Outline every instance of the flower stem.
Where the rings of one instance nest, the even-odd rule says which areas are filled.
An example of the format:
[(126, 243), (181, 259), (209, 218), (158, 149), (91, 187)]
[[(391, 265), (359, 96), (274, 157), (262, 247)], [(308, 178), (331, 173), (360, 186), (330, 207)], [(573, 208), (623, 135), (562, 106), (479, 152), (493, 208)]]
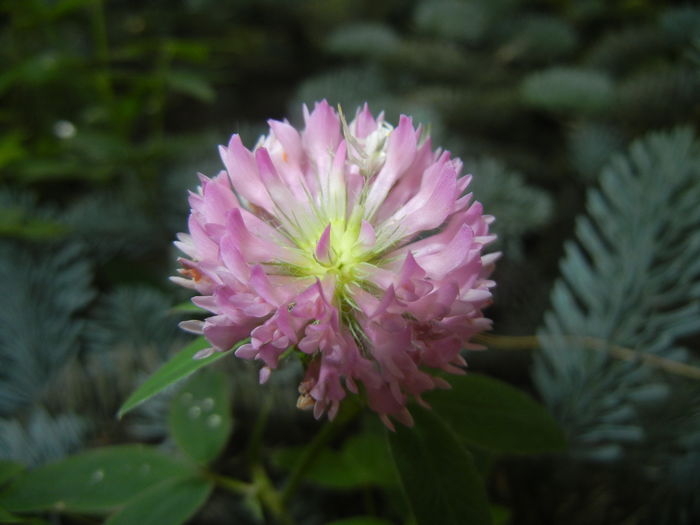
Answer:
[[(605, 340), (593, 337), (571, 336), (562, 336), (573, 343), (581, 344), (587, 348), (609, 352), (614, 358), (627, 361), (639, 361), (671, 373), (700, 381), (700, 367), (691, 365), (652, 354), (612, 344)], [(509, 336), (489, 334), (480, 334), (474, 338), (475, 342), (481, 343), (493, 349), (508, 350), (528, 350), (541, 347), (540, 338), (534, 335), (522, 336)]]
[(319, 453), (335, 434), (352, 420), (360, 412), (360, 404), (347, 400), (334, 421), (325, 424), (308, 445), (294, 467), (290, 474), (282, 491), (282, 503), (288, 503), (296, 491), (300, 483), (307, 471), (318, 457)]
[(233, 493), (241, 495), (248, 496), (256, 492), (256, 488), (254, 484), (246, 482), (211, 472), (207, 472), (207, 476), (215, 482), (219, 486)]
[(263, 402), (259, 413), (254, 425), (245, 455), (249, 464), (254, 464), (258, 462), (260, 448), (262, 440), (272, 407), (273, 401), (272, 395), (268, 393)]
[(206, 476), (213, 481), (220, 487), (225, 489), (234, 494), (242, 496), (246, 498), (255, 498), (271, 513), (277, 523), (284, 525), (295, 525), (294, 521), (287, 511), (285, 506), (282, 501), (280, 493), (276, 490), (261, 464), (255, 464), (252, 468), (252, 472), (253, 482), (249, 483), (237, 479), (211, 472), (207, 472)]
[(259, 500), (271, 513), (277, 522), (283, 525), (294, 525), (294, 520), (288, 512), (286, 507), (286, 503), (283, 499), (281, 494), (275, 488), (261, 464), (254, 464), (252, 472), (253, 478)]

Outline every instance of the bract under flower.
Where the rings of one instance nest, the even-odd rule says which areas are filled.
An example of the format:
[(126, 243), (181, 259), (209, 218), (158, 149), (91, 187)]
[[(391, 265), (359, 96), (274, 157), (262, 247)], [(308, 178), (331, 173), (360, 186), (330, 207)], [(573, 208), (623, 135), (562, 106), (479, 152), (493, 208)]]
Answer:
[(190, 194), (189, 234), (180, 234), (177, 245), (183, 252), (181, 276), (172, 279), (200, 293), (192, 301), (213, 314), (202, 322), (188, 321), (182, 327), (205, 335), (215, 351), (225, 351), (244, 338), (251, 340), (234, 352), (238, 357), (262, 361), (261, 382), (267, 379), (289, 347), (308, 355), (298, 406), (334, 417), (347, 393), (363, 391), (370, 406), (390, 428), (392, 418), (410, 426), (413, 421), (405, 406), (411, 396), (420, 402), (423, 391), (449, 386), (430, 370), (463, 373), (462, 348), (476, 347), (469, 340), (491, 325), (481, 311), (491, 300), (489, 275), (497, 254), (483, 255), (483, 247), (495, 239), (488, 231), (493, 218), (483, 214), (482, 206), (465, 193), (471, 176), (460, 176), (461, 161), (433, 147), (405, 115), (394, 129), (380, 116), (375, 119), (365, 104), (349, 124), (323, 100), (310, 112), (304, 107), (305, 129), (300, 132), (286, 122), (270, 121), (270, 132), (250, 151), (236, 134), (220, 152), (226, 169), (213, 178), (202, 177), (197, 193)]

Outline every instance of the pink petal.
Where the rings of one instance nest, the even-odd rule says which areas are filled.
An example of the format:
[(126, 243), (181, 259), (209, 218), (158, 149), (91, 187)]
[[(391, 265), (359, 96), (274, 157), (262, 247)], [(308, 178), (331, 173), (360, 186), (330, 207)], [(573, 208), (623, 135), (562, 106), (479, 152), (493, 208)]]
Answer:
[(250, 269), (238, 247), (239, 245), (233, 235), (225, 235), (220, 242), (220, 248), (221, 256), (225, 265), (240, 282), (243, 283), (247, 282), (250, 277)]
[(326, 265), (331, 264), (331, 225), (329, 224), (325, 229), (318, 242), (315, 251), (315, 255), (317, 260), (321, 263)]
[(234, 188), (241, 195), (249, 202), (264, 209), (269, 213), (273, 213), (273, 208), (272, 203), (262, 182), (258, 173), (253, 154), (247, 149), (243, 145), (239, 135), (235, 134), (231, 138), (227, 148), (220, 147), (220, 151), (222, 159), (227, 169), (228, 174)]
[(392, 131), (388, 141), (386, 162), (374, 180), (368, 193), (366, 204), (367, 216), (371, 217), (386, 197), (389, 191), (399, 177), (412, 163), (416, 155), (417, 138), (410, 118), (402, 115), (398, 127)]
[(370, 223), (362, 219), (358, 240), (359, 244), (364, 248), (370, 248), (374, 246), (376, 242), (376, 234), (374, 229)]
[(350, 128), (353, 129), (355, 136), (361, 139), (363, 139), (376, 130), (378, 124), (373, 117), (370, 111), (367, 103), (365, 103), (361, 110), (358, 111), (354, 120), (350, 125)]
[(455, 200), (456, 180), (456, 174), (451, 168), (447, 167), (441, 171), (439, 176), (430, 183), (424, 184), (420, 191), (387, 222), (387, 224), (400, 224), (400, 230), (403, 238), (412, 236), (421, 231), (431, 230), (443, 224), (446, 218), (452, 213)]
[(283, 300), (281, 290), (277, 290), (273, 288), (264, 270), (260, 265), (256, 265), (252, 271), (250, 281), (250, 287), (261, 297), (272, 306), (279, 307)]
[(445, 245), (438, 251), (431, 254), (419, 255), (418, 260), (422, 268), (435, 279), (439, 279), (462, 264), (472, 248), (472, 244), (474, 236), (471, 229), (468, 225), (464, 224), (449, 243)]
[(331, 152), (335, 151), (341, 138), (340, 127), (340, 121), (334, 110), (329, 105), (325, 99), (320, 102), (316, 103), (313, 111), (309, 114), (308, 110), (304, 105), (304, 118), (306, 127), (302, 134), (302, 142), (310, 160), (317, 163), (318, 167), (327, 167), (327, 163)]
[(298, 166), (301, 166), (303, 158), (303, 151), (301, 137), (297, 130), (288, 123), (274, 120), (268, 120), (268, 123), (274, 135), (281, 144), (286, 158), (285, 162)]
[(281, 261), (302, 263), (303, 259), (296, 255), (289, 249), (264, 239), (262, 239), (251, 234), (243, 220), (239, 209), (234, 209), (229, 213), (227, 227), (226, 229), (241, 253), (245, 255), (248, 263), (256, 263)]
[(413, 163), (400, 178), (381, 204), (375, 218), (378, 224), (382, 222), (392, 215), (412, 197), (417, 193), (420, 188), (425, 172), (434, 163), (431, 143), (429, 139), (419, 148)]

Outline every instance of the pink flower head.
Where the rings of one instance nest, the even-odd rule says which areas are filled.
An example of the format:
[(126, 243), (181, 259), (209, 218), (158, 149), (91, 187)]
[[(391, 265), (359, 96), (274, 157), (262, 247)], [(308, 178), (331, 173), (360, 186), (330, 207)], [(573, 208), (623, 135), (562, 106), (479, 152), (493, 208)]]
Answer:
[(347, 393), (363, 390), (370, 407), (391, 427), (390, 417), (410, 426), (413, 422), (405, 404), (428, 390), (450, 386), (429, 372), (434, 369), (463, 374), (460, 349), (474, 347), (469, 338), (491, 326), (480, 310), (491, 302), (489, 275), (497, 254), (482, 255), (483, 247), (496, 238), (488, 232), (492, 217), (482, 213), (482, 206), (465, 193), (471, 176), (460, 177), (461, 161), (442, 150), (433, 151), (431, 141), (404, 115), (394, 128), (380, 116), (374, 119), (366, 104), (349, 124), (323, 100), (310, 112), (304, 107), (305, 129), (299, 132), (287, 122), (269, 120), (270, 132), (250, 151), (236, 134), (220, 152), (226, 169), (213, 178), (201, 177), (201, 186), (190, 197), (189, 234), (180, 234), (177, 245), (187, 256), (175, 281), (200, 293), (193, 302), (214, 314), (203, 321), (188, 321), (182, 327), (205, 335), (215, 351), (225, 351), (244, 338), (251, 340), (234, 351), (238, 357), (262, 361), (261, 382), (265, 381), (290, 346), (308, 357), (297, 406), (334, 417)]

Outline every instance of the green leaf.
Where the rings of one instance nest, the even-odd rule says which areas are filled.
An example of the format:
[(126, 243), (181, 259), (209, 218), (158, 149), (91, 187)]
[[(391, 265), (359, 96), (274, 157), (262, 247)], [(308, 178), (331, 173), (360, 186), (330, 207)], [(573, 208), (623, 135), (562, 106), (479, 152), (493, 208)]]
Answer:
[(138, 445), (129, 445), (95, 449), (45, 466), (18, 476), (12, 484), (0, 494), (0, 505), (10, 511), (15, 512), (50, 510), (84, 512), (104, 512), (122, 505), (148, 488), (169, 479), (186, 477), (192, 474), (192, 467), (172, 459), (149, 447)]
[(43, 519), (32, 516), (29, 517), (16, 515), (9, 512), (1, 507), (0, 508), (0, 523), (18, 523), (30, 525), (51, 525)]
[(429, 392), (424, 398), (460, 438), (468, 442), (492, 451), (518, 453), (537, 453), (564, 449), (565, 445), (563, 433), (547, 410), (521, 391), (495, 379), (476, 374), (451, 378), (452, 389)]
[(224, 373), (205, 371), (192, 377), (172, 400), (169, 416), (170, 432), (178, 446), (190, 457), (199, 463), (207, 463), (215, 459), (227, 443), (232, 427), (229, 384)]
[[(354, 489), (371, 486), (392, 487), (396, 486), (397, 480), (391, 460), (387, 457), (385, 440), (379, 435), (368, 432), (360, 434), (347, 439), (340, 451), (325, 449), (321, 451), (305, 475), (305, 479), (319, 486), (335, 489)], [(295, 447), (280, 450), (273, 456), (273, 460), (277, 466), (291, 470), (304, 452), (304, 447)]]
[(142, 525), (179, 525), (186, 522), (206, 501), (213, 487), (213, 482), (199, 477), (194, 478), (174, 479), (163, 482), (150, 488), (128, 502), (124, 508), (106, 520), (105, 525), (131, 525), (135, 523)]
[[(193, 359), (196, 353), (208, 347), (209, 343), (201, 336), (177, 354), (169, 361), (163, 365), (152, 375), (124, 402), (117, 415), (120, 418), (133, 409), (175, 382), (188, 376), (197, 370), (216, 361), (229, 352), (216, 352), (211, 356), (201, 359)], [(246, 341), (242, 341), (235, 345), (235, 349)]]
[(0, 507), (0, 523), (20, 523), (24, 520), (22, 518), (12, 514)]
[(389, 444), (406, 496), (415, 516), (418, 525), (432, 525), (436, 523), (443, 525), (486, 525), (491, 524), (490, 508), (483, 483), (474, 465), (470, 454), (462, 447), (457, 438), (435, 413), (418, 408), (414, 414), (415, 428), (398, 427), (395, 433), (388, 433)]
[(7, 482), (21, 472), (25, 468), (22, 464), (10, 461), (0, 460), (0, 486)]

